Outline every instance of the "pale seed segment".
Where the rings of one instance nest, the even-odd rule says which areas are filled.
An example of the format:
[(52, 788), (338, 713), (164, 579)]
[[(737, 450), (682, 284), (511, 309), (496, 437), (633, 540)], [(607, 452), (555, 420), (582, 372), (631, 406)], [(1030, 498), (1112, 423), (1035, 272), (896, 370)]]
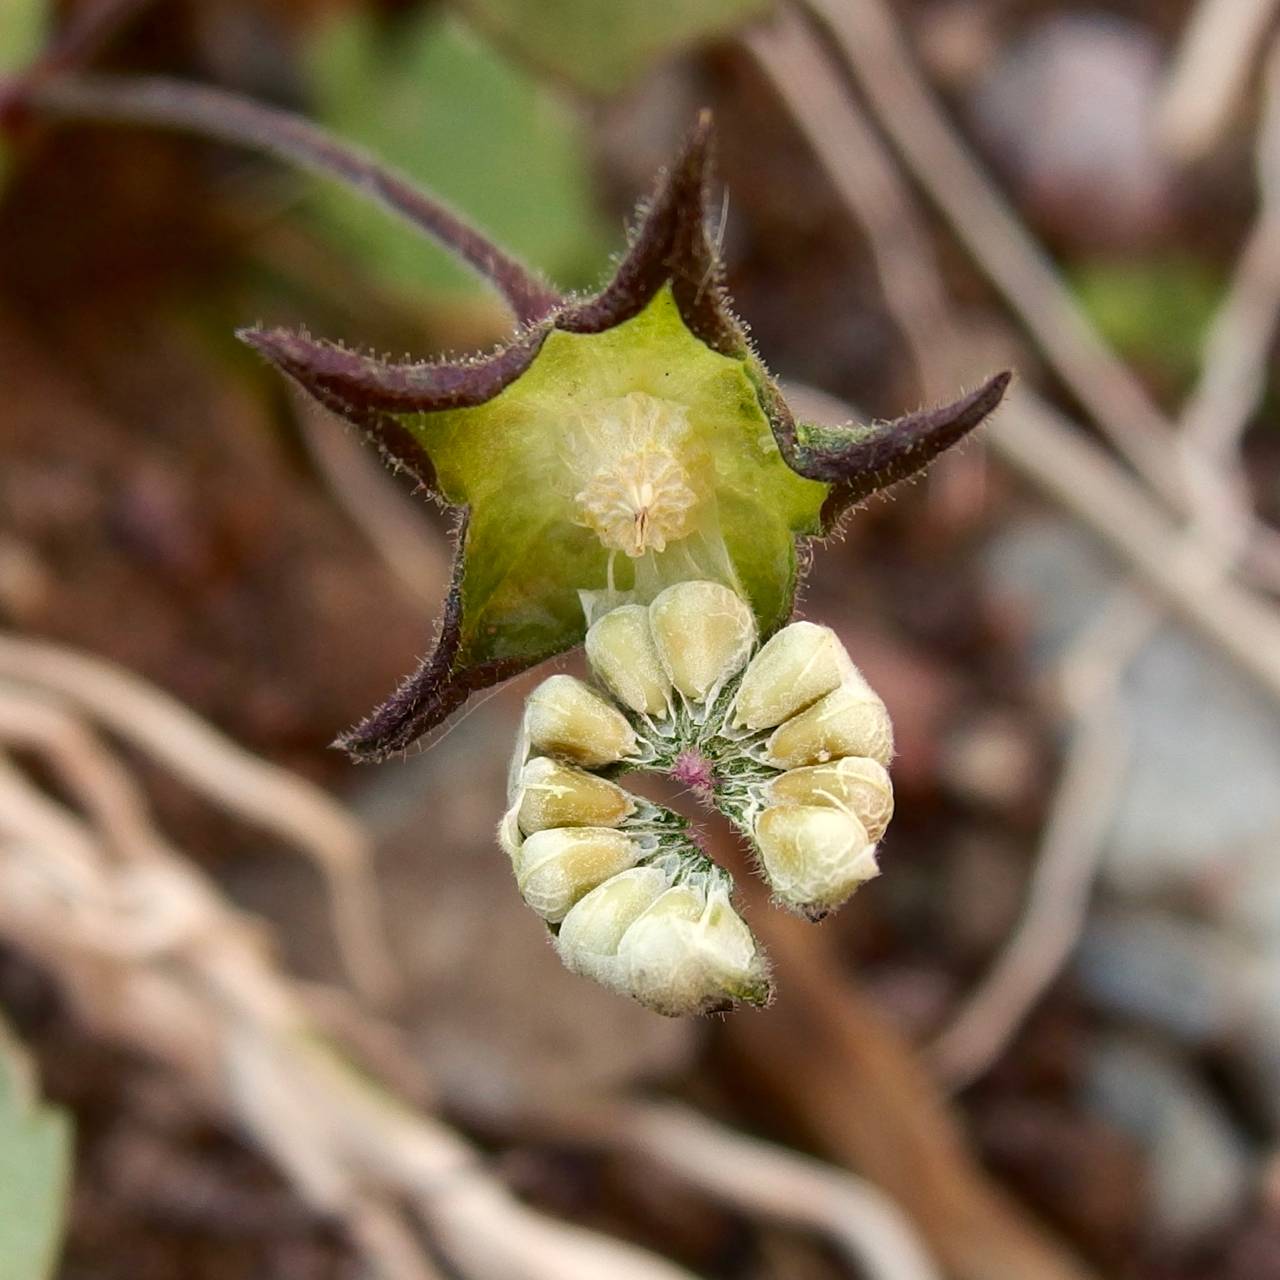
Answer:
[(845, 649), (831, 628), (804, 621), (785, 626), (765, 644), (748, 665), (734, 700), (733, 719), (735, 726), (755, 731), (778, 725), (838, 688), (854, 669)]
[(885, 705), (858, 674), (857, 675), (804, 711), (781, 724), (767, 740), (765, 757), (767, 762), (784, 769), (821, 764), (843, 756), (869, 757), (886, 766), (892, 757), (893, 749), (892, 727)]
[(804, 805), (827, 805), (851, 812), (862, 824), (870, 841), (876, 842), (881, 839), (892, 817), (894, 804), (892, 786), (888, 772), (878, 761), (865, 757), (848, 756), (823, 765), (799, 768), (779, 774), (768, 786), (768, 796), (772, 803), (789, 802)]
[(530, 696), (526, 704), (525, 723), (531, 746), (541, 753), (560, 757), (589, 768), (615, 763), (635, 754), (637, 747), (636, 735), (625, 717), (582, 682), (568, 675), (556, 674), (543, 681)]
[(723, 888), (707, 895), (687, 884), (667, 889), (625, 932), (618, 947), (621, 976), (632, 996), (653, 1010), (671, 1016), (702, 1013), (729, 1006), (736, 999), (762, 1004), (770, 994), (767, 972), (750, 930), (733, 909)]
[(642, 605), (625, 605), (614, 609), (597, 620), (586, 633), (585, 650), (592, 669), (616, 698), (633, 711), (653, 717), (665, 717), (670, 713), (671, 683), (661, 664), (650, 628), (648, 609)]
[(640, 848), (625, 835), (612, 828), (583, 828), (546, 830), (530, 835), (521, 846), (516, 862), (517, 885), (526, 903), (549, 923), (558, 923), (581, 898), (614, 875), (635, 865), (640, 855)]
[(813, 916), (819, 916), (844, 901), (861, 884), (877, 875), (876, 850), (861, 823), (847, 811), (821, 806), (782, 804), (766, 809), (756, 821), (755, 835), (769, 883), (780, 900)]
[(617, 953), (622, 937), (634, 922), (669, 886), (669, 877), (655, 866), (639, 866), (619, 873), (586, 894), (565, 916), (555, 941), (556, 949), (566, 967), (624, 994), (630, 994)]
[(617, 827), (635, 810), (634, 802), (625, 790), (611, 782), (594, 776), (578, 768), (542, 756), (528, 762), (523, 771), (518, 817), (519, 827), (526, 835), (553, 828), (576, 827)]
[(689, 581), (662, 590), (649, 607), (650, 625), (660, 660), (673, 685), (687, 698), (701, 704), (716, 693), (746, 662), (756, 639), (755, 619), (750, 606), (735, 591), (712, 581)]

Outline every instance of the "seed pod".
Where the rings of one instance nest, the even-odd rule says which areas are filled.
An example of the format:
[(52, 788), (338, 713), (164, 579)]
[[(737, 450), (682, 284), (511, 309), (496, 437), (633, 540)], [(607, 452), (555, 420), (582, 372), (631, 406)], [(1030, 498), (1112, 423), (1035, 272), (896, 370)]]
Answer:
[(635, 810), (634, 802), (620, 786), (571, 766), (538, 756), (525, 766), (522, 776), (518, 815), (519, 828), (526, 834), (561, 827), (616, 827)]
[(778, 725), (839, 687), (854, 669), (846, 651), (835, 633), (830, 628), (804, 621), (785, 626), (770, 639), (748, 665), (734, 702), (733, 721), (736, 726), (754, 731)]
[(846, 811), (829, 807), (786, 803), (767, 808), (756, 821), (755, 834), (767, 878), (778, 899), (816, 919), (846, 899), (858, 886), (878, 874), (876, 849), (859, 820)]
[(737, 999), (763, 1005), (771, 994), (765, 962), (748, 927), (731, 906), (724, 886), (713, 886), (709, 893), (687, 882), (664, 891), (625, 932), (618, 947), (620, 975), (631, 995), (649, 1008), (669, 1016), (697, 1014), (730, 1007)]
[(893, 814), (893, 791), (888, 772), (878, 761), (869, 758), (850, 756), (835, 760), (828, 764), (801, 768), (782, 773), (768, 785), (770, 802), (806, 805), (826, 805), (848, 811), (860, 821), (870, 841), (875, 842), (882, 837)]
[(837, 757), (848, 756), (869, 757), (886, 766), (892, 757), (893, 746), (892, 727), (885, 705), (858, 674), (809, 708), (781, 724), (766, 742), (766, 762), (785, 769), (825, 763)]
[(588, 630), (585, 642), (586, 655), (593, 670), (617, 699), (633, 711), (655, 717), (666, 717), (671, 711), (671, 683), (661, 664), (650, 627), (648, 609), (641, 605), (626, 605), (614, 609), (600, 617)]
[(624, 834), (608, 828), (585, 827), (546, 830), (532, 834), (522, 844), (516, 864), (517, 885), (527, 904), (550, 924), (560, 922), (575, 903), (608, 878), (635, 865), (640, 855), (640, 848)]
[(657, 867), (646, 865), (632, 868), (615, 875), (586, 894), (565, 916), (556, 939), (556, 949), (567, 968), (629, 995), (622, 966), (617, 955), (620, 940), (632, 924), (670, 885), (670, 877)]
[(728, 587), (712, 581), (687, 581), (664, 589), (649, 606), (650, 624), (661, 663), (676, 688), (690, 700), (701, 703), (710, 700), (745, 663), (756, 638), (755, 618), (748, 603)]
[(525, 725), (531, 745), (539, 752), (561, 757), (585, 767), (598, 767), (617, 762), (635, 753), (637, 746), (635, 733), (624, 716), (576, 678), (558, 673), (544, 680), (530, 696), (526, 704)]

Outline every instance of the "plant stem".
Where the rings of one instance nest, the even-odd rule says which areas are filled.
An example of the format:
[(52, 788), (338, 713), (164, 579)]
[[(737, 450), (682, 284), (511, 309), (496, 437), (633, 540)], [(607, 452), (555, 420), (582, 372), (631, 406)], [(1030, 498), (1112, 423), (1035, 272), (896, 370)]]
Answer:
[(19, 107), (33, 119), (74, 120), (106, 124), (132, 124), (193, 133), (272, 155), (303, 170), (334, 181), (396, 213), (461, 259), (502, 294), (522, 325), (536, 323), (561, 304), (560, 294), (432, 195), (358, 147), (338, 139), (299, 116), (217, 88), (166, 78), (77, 74), (17, 84)]

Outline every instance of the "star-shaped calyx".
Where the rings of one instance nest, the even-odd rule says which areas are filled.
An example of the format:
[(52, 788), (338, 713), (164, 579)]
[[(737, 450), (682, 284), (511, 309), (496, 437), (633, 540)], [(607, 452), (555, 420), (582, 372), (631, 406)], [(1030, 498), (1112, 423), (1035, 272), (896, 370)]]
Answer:
[(672, 583), (694, 579), (722, 582), (748, 600), (764, 638), (788, 621), (794, 598), (801, 540), (827, 535), (860, 500), (916, 472), (979, 423), (1000, 401), (1010, 376), (1002, 373), (950, 406), (870, 427), (821, 428), (796, 422), (728, 305), (708, 218), (710, 122), (704, 113), (677, 162), (662, 179), (608, 285), (589, 299), (561, 297), (495, 249), (489, 277), (506, 295), (521, 324), (510, 343), (490, 354), (450, 363), (389, 363), (292, 332), (255, 329), (241, 335), (326, 407), (357, 426), (393, 467), (408, 472), (423, 490), (460, 512), (455, 567), (435, 649), (382, 706), (338, 741), (356, 759), (376, 760), (406, 749), (479, 691), (580, 643), (593, 617), (621, 603), (646, 604)]

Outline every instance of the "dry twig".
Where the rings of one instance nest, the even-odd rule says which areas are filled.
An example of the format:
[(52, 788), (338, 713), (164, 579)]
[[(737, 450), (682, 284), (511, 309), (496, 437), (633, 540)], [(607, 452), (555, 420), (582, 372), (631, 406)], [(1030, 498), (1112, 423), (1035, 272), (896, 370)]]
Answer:
[(363, 829), (342, 807), (302, 778), (251, 755), (199, 719), (181, 703), (106, 661), (50, 643), (0, 632), (0, 679), (22, 680), (54, 692), (94, 717), (111, 731), (153, 756), (178, 776), (230, 812), (278, 836), (314, 860), (328, 882), (337, 936), (353, 975), (364, 990), (383, 999), (395, 988), (394, 968), (381, 933), (372, 878), (372, 851)]
[(1158, 110), (1158, 126), (1163, 141), (1172, 154), (1186, 161), (1205, 155), (1219, 141), (1247, 83), (1250, 65), (1276, 13), (1276, 0), (1199, 0), (1185, 28), (1163, 89)]
[[(1272, 284), (1273, 156), (1278, 154), (1274, 95), (1259, 151), (1264, 210), (1209, 342), (1205, 373), (1182, 421), (1182, 436), (1198, 446), (1185, 454), (1194, 519), (1183, 534), (1144, 491), (1063, 417), (1026, 387), (1018, 386), (985, 437), (998, 454), (1093, 530), (1137, 572), (1140, 586), (1107, 611), (1100, 637), (1105, 654), (1089, 681), (1071, 680), (1064, 685), (1076, 732), (1041, 847), (1024, 917), (991, 971), (935, 1047), (938, 1064), (953, 1084), (972, 1079), (992, 1062), (1059, 971), (1075, 945), (1103, 844), (1124, 763), (1114, 691), (1121, 673), (1160, 618), (1145, 599), (1151, 588), (1280, 701), (1280, 614), (1227, 576), (1250, 531), (1237, 485), (1224, 484), (1218, 471), (1226, 443), (1238, 438), (1261, 384), (1264, 337), (1237, 346), (1232, 340), (1247, 323), (1269, 335), (1280, 301)], [(885, 287), (886, 302), (921, 364), (945, 371), (964, 361), (951, 324), (924, 332), (917, 317), (946, 315), (946, 296), (928, 235), (891, 159), (847, 94), (841, 94), (827, 54), (795, 18), (786, 14), (773, 27), (750, 36), (748, 46), (796, 120), (866, 235)], [(928, 141), (979, 182), (981, 176), (956, 143), (927, 125)], [(884, 42), (898, 40), (873, 0), (853, 6)], [(906, 310), (888, 283), (909, 271), (917, 294)], [(920, 120), (938, 114), (922, 87), (908, 91)], [(856, 153), (859, 170), (838, 172)], [(967, 195), (956, 217), (976, 206)], [(847, 51), (853, 28), (845, 27), (842, 44)], [(1223, 434), (1209, 438), (1208, 422)], [(893, 264), (908, 252), (911, 264)]]
[[(0, 702), (0, 739), (46, 758), (90, 821), (39, 790), (0, 750), (0, 936), (30, 954), (58, 978), (79, 1015), (92, 1030), (158, 1058), (178, 1074), (204, 1106), (244, 1130), (278, 1165), (312, 1207), (339, 1220), (367, 1264), (388, 1280), (434, 1280), (440, 1273), (417, 1237), (425, 1231), (460, 1274), (476, 1280), (689, 1280), (678, 1268), (621, 1244), (541, 1217), (518, 1204), (484, 1167), (475, 1151), (442, 1124), (409, 1108), (348, 1065), (316, 1032), (299, 989), (276, 969), (262, 941), (264, 929), (223, 902), (216, 888), (153, 827), (139, 792), (108, 748), (34, 672), (23, 682), (19, 652), (10, 647)], [(40, 645), (24, 651), (38, 660)]]

